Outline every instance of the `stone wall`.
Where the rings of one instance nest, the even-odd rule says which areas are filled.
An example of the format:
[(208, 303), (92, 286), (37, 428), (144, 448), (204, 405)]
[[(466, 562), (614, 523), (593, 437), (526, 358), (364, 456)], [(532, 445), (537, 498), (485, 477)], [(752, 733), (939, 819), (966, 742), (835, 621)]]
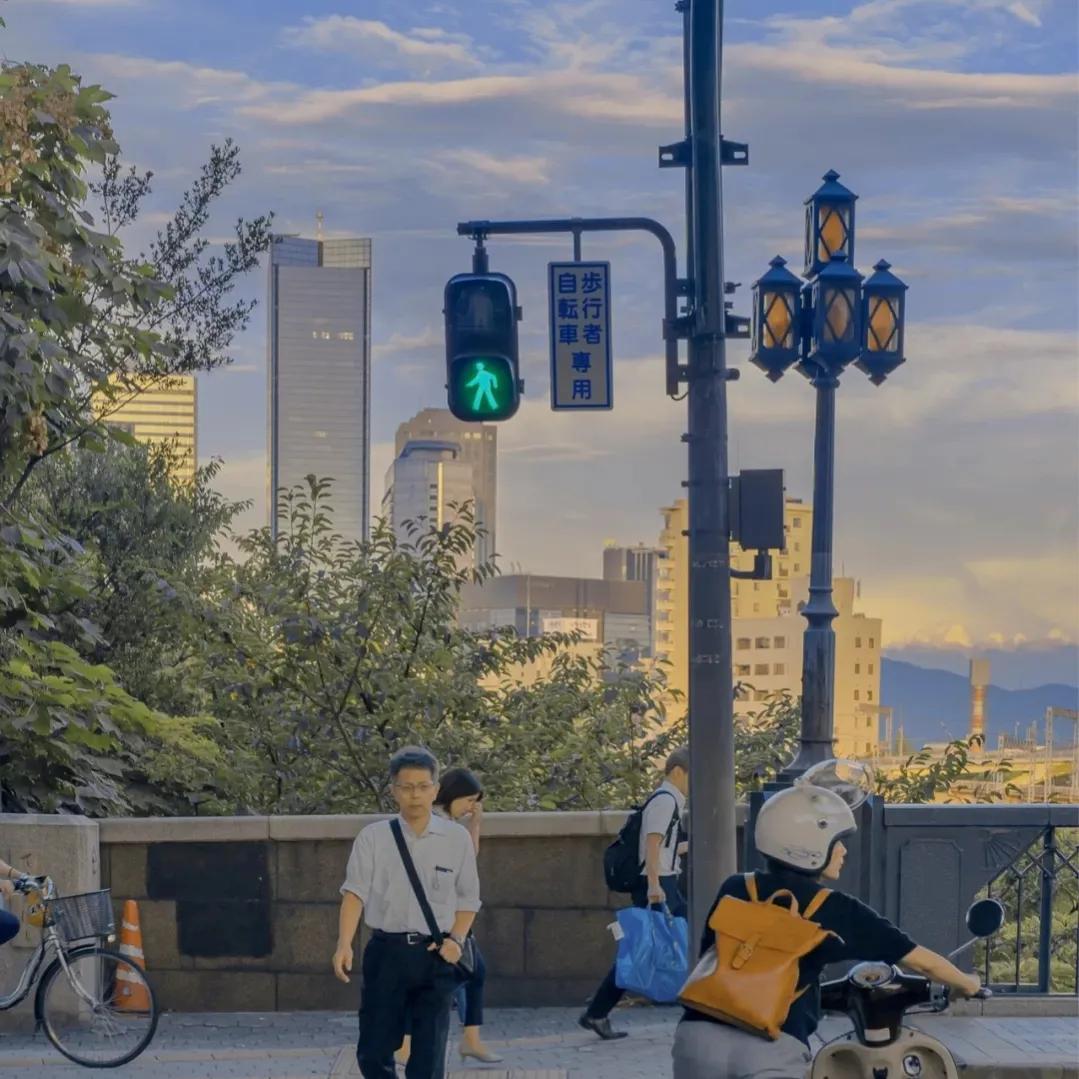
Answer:
[[(357, 988), (337, 983), (329, 967), (336, 940), (339, 890), (353, 837), (372, 817), (314, 817), (119, 819), (100, 822), (102, 880), (118, 904), (129, 898), (138, 899), (148, 968), (163, 1005), (176, 1011), (346, 1009), (356, 1006)], [(487, 814), (479, 858), (484, 906), (475, 928), (489, 967), (488, 1002), (494, 1006), (535, 1006), (582, 1001), (592, 992), (613, 957), (613, 942), (605, 927), (625, 898), (607, 893), (602, 876), (602, 852), (625, 820), (625, 812)]]

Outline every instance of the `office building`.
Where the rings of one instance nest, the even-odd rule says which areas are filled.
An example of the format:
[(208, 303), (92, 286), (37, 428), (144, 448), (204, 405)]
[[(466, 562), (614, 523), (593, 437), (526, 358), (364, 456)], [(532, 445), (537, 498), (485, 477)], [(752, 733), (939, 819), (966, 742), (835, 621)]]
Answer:
[(268, 505), (271, 528), (276, 536), (278, 491), (304, 483), (306, 475), (333, 479), (332, 496), (335, 529), (347, 538), (362, 539), (369, 529), (370, 403), (371, 240), (367, 239), (306, 239), (295, 236), (277, 236), (270, 247), (268, 291)]
[[(390, 525), (399, 543), (408, 545), (433, 527), (440, 527), (457, 519), (460, 511), (473, 496), (473, 466), (462, 459), (457, 442), (429, 440), (414, 440), (406, 443), (386, 473), (382, 515)], [(476, 564), (475, 554), (463, 561), (468, 565)]]
[[(800, 612), (808, 596), (813, 509), (797, 499), (787, 499), (784, 515), (786, 546), (783, 552), (773, 552), (773, 577), (769, 580), (732, 579), (732, 656), (736, 715), (751, 716), (776, 692), (785, 692), (796, 699), (801, 697), (802, 649), (805, 621)], [(834, 729), (838, 755), (871, 756), (876, 743), (880, 700), (881, 620), (854, 611), (859, 586), (848, 577), (833, 580), (833, 601), (839, 614), (832, 624), (836, 635), (835, 710)], [(680, 500), (663, 510), (664, 524), (660, 544), (667, 554), (660, 564), (657, 597), (657, 655), (668, 660), (668, 684), (683, 693), (688, 692), (688, 541), (683, 532), (688, 526), (686, 501)], [(754, 555), (731, 543), (731, 563), (733, 569), (752, 570)]]
[(109, 425), (123, 428), (140, 442), (152, 445), (171, 443), (178, 457), (173, 469), (174, 478), (184, 482), (193, 481), (198, 465), (197, 426), (197, 382), (194, 375), (179, 375), (161, 379), (129, 379), (126, 385), (114, 379), (109, 393), (95, 394), (92, 403), (93, 413)]
[(658, 570), (664, 552), (660, 549), (640, 544), (630, 547), (619, 545), (610, 540), (603, 550), (603, 578), (609, 581), (643, 581), (647, 588), (647, 612), (649, 620), (650, 642), (649, 655), (655, 655), (656, 638), (656, 600), (658, 584)]
[(456, 419), (448, 410), (428, 408), (421, 411), (398, 427), (395, 440), (395, 453), (398, 459), (409, 442), (440, 442), (456, 445), (457, 459), (471, 468), (473, 513), (478, 531), (475, 554), (477, 566), (488, 563), (496, 554), (497, 475), (497, 425), (470, 423)]
[(480, 585), (468, 585), (462, 590), (459, 619), (464, 628), (480, 631), (510, 626), (521, 636), (531, 637), (554, 632), (580, 632), (582, 642), (640, 656), (646, 654), (651, 642), (648, 613), (648, 587), (644, 581), (616, 581), (521, 574), (493, 578)]

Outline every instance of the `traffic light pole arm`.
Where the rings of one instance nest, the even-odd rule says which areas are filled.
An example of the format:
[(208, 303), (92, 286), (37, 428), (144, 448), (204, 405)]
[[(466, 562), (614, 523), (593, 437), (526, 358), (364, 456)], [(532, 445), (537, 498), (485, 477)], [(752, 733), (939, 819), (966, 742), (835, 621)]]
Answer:
[(612, 217), (498, 221), (477, 220), (457, 223), (458, 235), (471, 237), (478, 242), (491, 235), (515, 235), (549, 233), (571, 233), (576, 239), (584, 232), (644, 231), (659, 239), (663, 253), (664, 305), (663, 335), (666, 353), (667, 393), (673, 397), (677, 394), (679, 381), (685, 378), (685, 370), (679, 365), (678, 339), (688, 335), (688, 319), (678, 318), (677, 307), (681, 284), (678, 279), (675, 241), (667, 228), (654, 219), (643, 217)]

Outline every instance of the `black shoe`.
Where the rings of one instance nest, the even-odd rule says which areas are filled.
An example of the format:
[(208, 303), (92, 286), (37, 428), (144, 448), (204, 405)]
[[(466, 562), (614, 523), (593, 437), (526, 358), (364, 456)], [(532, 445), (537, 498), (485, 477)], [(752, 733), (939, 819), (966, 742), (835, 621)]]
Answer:
[(590, 1017), (587, 1013), (583, 1013), (578, 1020), (578, 1025), (584, 1029), (591, 1031), (604, 1040), (617, 1040), (628, 1036), (628, 1032), (612, 1030), (610, 1018), (598, 1018)]

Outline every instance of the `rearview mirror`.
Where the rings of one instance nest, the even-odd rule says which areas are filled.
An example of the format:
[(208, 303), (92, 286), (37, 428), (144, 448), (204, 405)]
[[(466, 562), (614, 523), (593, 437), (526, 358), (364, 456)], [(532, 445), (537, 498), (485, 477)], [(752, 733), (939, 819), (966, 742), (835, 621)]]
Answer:
[(975, 902), (969, 909), (966, 916), (966, 924), (969, 931), (975, 936), (981, 938), (986, 938), (991, 936), (999, 930), (1004, 922), (1005, 912), (1001, 903), (997, 899), (987, 898)]

